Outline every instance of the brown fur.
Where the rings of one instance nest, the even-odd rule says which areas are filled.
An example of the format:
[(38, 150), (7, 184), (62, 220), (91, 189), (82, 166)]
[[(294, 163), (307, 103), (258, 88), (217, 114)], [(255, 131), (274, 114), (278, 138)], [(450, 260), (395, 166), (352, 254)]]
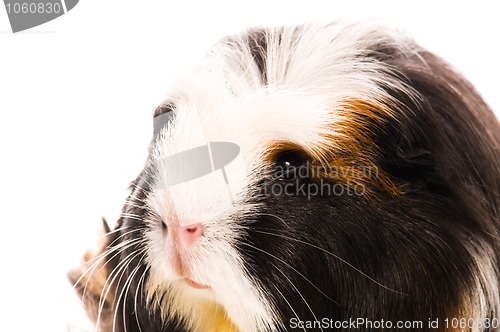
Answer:
[(106, 254), (109, 247), (114, 240), (109, 227), (105, 219), (103, 218), (102, 232), (104, 236), (101, 236), (95, 251), (90, 250), (86, 252), (79, 267), (69, 272), (68, 277), (81, 299), (89, 318), (94, 322), (99, 322), (100, 332), (112, 331), (113, 303), (114, 290), (110, 289), (109, 280), (110, 268), (108, 262), (113, 258)]

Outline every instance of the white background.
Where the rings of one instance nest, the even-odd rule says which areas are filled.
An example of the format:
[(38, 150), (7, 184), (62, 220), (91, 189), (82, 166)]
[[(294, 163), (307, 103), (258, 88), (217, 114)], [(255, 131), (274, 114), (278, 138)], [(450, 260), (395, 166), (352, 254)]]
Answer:
[(162, 99), (171, 79), (196, 63), (216, 39), (251, 26), (299, 23), (316, 19), (360, 19), (370, 17), (381, 18), (390, 25), (404, 28), (421, 44), (450, 61), (470, 79), (494, 110), (500, 111), (498, 48), (500, 25), (496, 5), (478, 1), (463, 4), (439, 1), (398, 2), (352, 1), (309, 1), (305, 2), (275, 1), (223, 2), (82, 0), (72, 11), (56, 20), (22, 33), (11, 34), (5, 9), (0, 6), (0, 193), (0, 331), (65, 331), (68, 320), (81, 327), (78, 302), (65, 278), (66, 271), (77, 264), (84, 249), (92, 244), (102, 215), (116, 221), (125, 196), (128, 183), (137, 175), (145, 159), (152, 128), (151, 112)]

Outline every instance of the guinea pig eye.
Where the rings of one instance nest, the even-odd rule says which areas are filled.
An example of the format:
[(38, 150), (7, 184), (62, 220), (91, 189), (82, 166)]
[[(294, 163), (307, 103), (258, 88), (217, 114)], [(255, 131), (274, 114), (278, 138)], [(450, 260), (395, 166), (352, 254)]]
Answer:
[(165, 102), (157, 107), (154, 113), (154, 116), (155, 118), (164, 114), (170, 113), (171, 111), (172, 113), (175, 108), (175, 105), (171, 102)]
[(307, 173), (305, 168), (307, 167), (307, 156), (299, 151), (295, 150), (284, 150), (277, 154), (274, 159), (276, 171), (276, 177), (281, 180), (293, 180), (299, 178), (301, 173)]
[(175, 107), (172, 103), (166, 103), (161, 105), (155, 110), (155, 114), (153, 120), (153, 136), (155, 139), (159, 136), (160, 132), (168, 123), (172, 121), (174, 111)]

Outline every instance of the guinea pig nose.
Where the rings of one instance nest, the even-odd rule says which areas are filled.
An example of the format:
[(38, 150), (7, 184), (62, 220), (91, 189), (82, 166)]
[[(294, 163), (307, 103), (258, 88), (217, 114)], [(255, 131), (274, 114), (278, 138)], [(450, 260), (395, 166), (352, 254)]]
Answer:
[(181, 226), (180, 235), (182, 241), (188, 245), (192, 244), (199, 238), (203, 235), (203, 227), (201, 223), (194, 223), (196, 224), (192, 224), (182, 227)]

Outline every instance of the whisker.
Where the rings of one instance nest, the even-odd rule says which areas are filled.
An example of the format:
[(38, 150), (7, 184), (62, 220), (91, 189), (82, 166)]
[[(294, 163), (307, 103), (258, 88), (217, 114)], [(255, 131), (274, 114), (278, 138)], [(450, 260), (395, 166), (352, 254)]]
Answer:
[[(137, 201), (143, 202), (145, 198), (146, 197), (138, 197), (137, 194), (141, 193), (145, 194), (149, 193), (150, 190), (146, 188), (144, 188), (140, 186), (134, 185), (131, 193), (128, 197), (133, 199)], [(153, 186), (150, 184), (147, 185), (151, 188)]]
[[(121, 275), (123, 275), (124, 268), (122, 270), (123, 264), (120, 268), (116, 267), (113, 270), (107, 278), (104, 284), (99, 298), (98, 309), (98, 313), (96, 321), (96, 330), (99, 326), (104, 306), (105, 300), (106, 296), (107, 297), (112, 285), (114, 282), (117, 275), (121, 272)], [(112, 279), (113, 280), (109, 281), (113, 274), (116, 274), (116, 276), (112, 278)]]
[(268, 213), (259, 213), (260, 215), (265, 216), (270, 216), (275, 218), (281, 221), (285, 226), (289, 227), (289, 224), (282, 218), (276, 215)]
[(128, 228), (131, 228), (128, 226), (123, 226), (118, 228), (117, 228), (108, 232), (97, 237), (97, 240), (100, 240), (106, 238), (106, 237), (115, 233), (120, 232)]
[[(130, 257), (130, 258), (123, 262), (127, 262), (117, 271), (116, 277), (119, 273), (119, 277), (116, 286), (120, 285), (122, 279), (126, 271), (128, 266), (133, 259), (133, 257)], [(119, 300), (114, 300), (114, 304), (115, 306), (114, 311), (112, 317), (113, 320), (112, 331), (116, 331), (116, 322), (117, 312), (120, 304)], [(114, 298), (116, 298), (119, 290), (118, 291), (118, 287), (115, 291)], [(111, 286), (114, 281), (112, 281), (110, 285), (111, 288)]]
[(147, 207), (146, 205), (140, 205), (136, 204), (137, 202), (132, 200), (126, 199), (125, 201), (125, 205), (129, 207), (135, 207), (139, 209), (143, 209)]
[[(105, 262), (97, 272), (101, 271), (108, 263), (122, 251), (132, 245), (134, 241), (137, 241), (137, 239), (132, 239), (119, 244), (121, 246), (107, 249), (107, 250), (93, 258), (88, 261), (87, 263), (94, 261), (82, 274), (74, 284), (73, 286), (74, 290), (82, 280), (87, 274), (92, 275), (105, 258), (109, 255), (116, 251), (115, 255), (114, 255)], [(85, 294), (88, 283), (88, 279), (84, 288), (83, 295)]]
[[(153, 173), (154, 172), (148, 171), (144, 174), (140, 174), (138, 178), (138, 179), (143, 181), (148, 187), (152, 187), (154, 183), (149, 182), (148, 180), (152, 178), (151, 175), (155, 175), (151, 173)], [(142, 181), (138, 181), (132, 185), (134, 186), (132, 187), (144, 190), (147, 189), (137, 185)], [(150, 177), (147, 176), (150, 175)]]
[(254, 230), (256, 232), (283, 238), (285, 239), (294, 241), (311, 247), (321, 251), (337, 259), (348, 266), (379, 286), (387, 290), (398, 294), (408, 296), (405, 293), (392, 289), (389, 287), (384, 285), (371, 277), (344, 259), (337, 255), (327, 250), (313, 244), (304, 241), (279, 234), (276, 234), (269, 232)]
[[(135, 294), (134, 299), (134, 312), (138, 313), (137, 312), (137, 302), (138, 294), (140, 289), (142, 290), (144, 286), (144, 281), (147, 273), (149, 269), (149, 267), (146, 267), (139, 280)], [(142, 328), (141, 328), (139, 320), (136, 313), (135, 319), (136, 317), (136, 322), (140, 332), (142, 332)]]
[(134, 220), (142, 221), (145, 218), (142, 216), (125, 212), (121, 212), (120, 215), (122, 217)]
[[(278, 292), (285, 301), (297, 319), (297, 320), (301, 320), (300, 319), (297, 314), (293, 308), (293, 307), (280, 290), (273, 283), (273, 286)], [(302, 327), (302, 329), (306, 332), (307, 332), (305, 328), (306, 327)]]
[[(286, 275), (286, 274), (281, 271), (278, 267), (273, 264), (272, 264), (287, 280), (289, 283), (295, 290), (302, 299), (308, 308), (312, 315), (315, 321), (319, 321), (318, 320), (312, 309), (309, 304), (298, 289)], [(320, 325), (320, 330), (323, 331), (323, 330)]]
[[(113, 275), (112, 279), (107, 286), (108, 287), (103, 287), (104, 298), (101, 294), (99, 306), (99, 313), (101, 313), (104, 306), (104, 300), (108, 295), (111, 290), (112, 285), (114, 284), (117, 278), (116, 286), (120, 285), (122, 279), (126, 271), (128, 266), (132, 260), (136, 257), (136, 250), (130, 254), (122, 261), (120, 266), (114, 269), (106, 281), (107, 284), (110, 276)], [(113, 304), (115, 307), (115, 311), (113, 315), (113, 332), (115, 329), (115, 319), (117, 311), (119, 306), (119, 302), (113, 300)], [(118, 291), (118, 287), (115, 291), (114, 298), (116, 298)], [(105, 288), (107, 292), (104, 292)]]
[[(83, 273), (74, 284), (72, 288), (76, 290), (76, 288), (81, 282), (85, 276), (85, 275), (89, 274), (89, 276), (92, 276), (96, 271), (96, 270), (100, 263), (105, 257), (102, 257), (101, 259), (93, 264), (83, 272)], [(83, 286), (82, 297), (83, 299), (86, 295), (87, 291), (91, 278), (89, 277)], [(97, 272), (101, 271), (114, 257), (120, 253), (121, 252), (117, 252), (114, 256), (108, 259)]]
[(89, 263), (95, 260), (99, 260), (102, 256), (106, 256), (110, 251), (113, 251), (119, 249), (124, 246), (129, 242), (134, 240), (136, 239), (132, 239), (125, 241), (121, 242), (116, 245), (113, 245), (124, 237), (133, 233), (142, 230), (140, 229), (133, 229), (122, 234), (114, 240), (108, 245), (108, 249), (102, 253), (92, 258), (88, 261)]
[[(127, 278), (124, 284), (116, 302), (116, 303), (120, 303), (123, 296), (124, 300), (122, 310), (122, 317), (125, 322), (126, 312), (126, 306), (125, 297), (128, 292), (129, 292), (130, 288), (135, 276), (139, 270), (141, 266), (139, 261), (136, 267), (135, 267)], [(137, 254), (132, 257), (127, 265), (127, 268), (133, 260), (137, 257), (142, 254), (143, 255), (140, 259), (141, 262), (144, 257), (144, 253), (138, 250)], [(113, 329), (114, 329), (116, 322), (116, 321), (118, 314), (118, 306), (119, 308), (118, 304), (115, 309), (115, 313), (113, 321)], [(127, 331), (126, 326), (125, 327), (125, 332)]]
[[(98, 315), (98, 321), (99, 321), (104, 305), (104, 299), (108, 297), (109, 292), (111, 289), (111, 287), (120, 273), (120, 278), (118, 282), (120, 281), (127, 266), (134, 257), (133, 257), (138, 250), (134, 250), (134, 251), (126, 256), (111, 272), (107, 278), (104, 284), (100, 297)], [(133, 244), (140, 245), (143, 241), (142, 239)]]
[[(120, 268), (116, 267), (113, 270), (107, 278), (104, 285), (99, 298), (98, 309), (98, 313), (96, 321), (96, 329), (99, 327), (102, 314), (105, 302), (105, 298), (107, 297), (110, 290), (118, 274), (120, 274), (120, 278), (118, 281), (118, 283), (121, 279), (125, 270), (123, 267), (127, 265), (122, 265)], [(113, 274), (115, 275), (112, 279), (110, 282), (109, 280)], [(122, 262), (127, 262), (128, 265), (128, 261), (124, 261)], [(114, 306), (117, 303), (113, 303)], [(114, 327), (113, 330), (114, 332)]]
[(134, 228), (124, 233), (117, 237), (114, 241), (110, 243), (110, 247), (111, 246), (119, 247), (121, 243), (118, 243), (116, 246), (115, 243), (122, 239), (126, 236), (132, 234), (132, 233), (141, 231), (144, 229), (138, 228)]
[(247, 243), (243, 243), (243, 244), (261, 252), (268, 255), (281, 262), (289, 267), (300, 276), (303, 278), (312, 286), (326, 298), (332, 302), (338, 305), (340, 304), (336, 301), (332, 299), (325, 293), (320, 289), (317, 286), (298, 270), (296, 269), (290, 264), (276, 256), (264, 250), (254, 246)]

